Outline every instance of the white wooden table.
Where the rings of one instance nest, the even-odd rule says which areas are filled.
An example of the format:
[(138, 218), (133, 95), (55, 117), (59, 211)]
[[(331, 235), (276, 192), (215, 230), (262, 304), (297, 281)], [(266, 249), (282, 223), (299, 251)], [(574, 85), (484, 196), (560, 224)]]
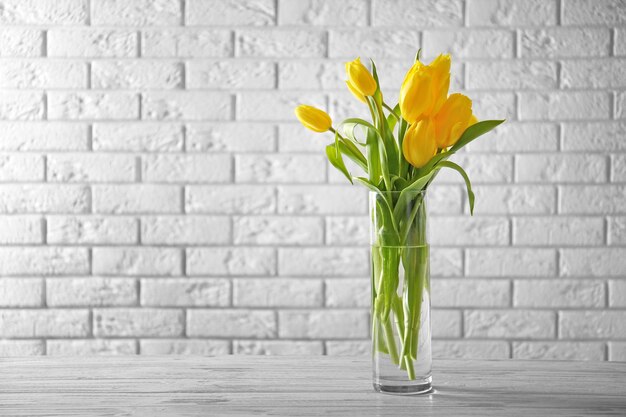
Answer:
[(626, 416), (626, 363), (439, 360), (435, 362), (434, 377), (435, 393), (407, 398), (374, 393), (370, 380), (370, 364), (367, 358), (226, 356), (222, 357), (129, 357), (58, 358), (60, 357), (0, 358), (0, 416), (337, 416), (551, 416)]

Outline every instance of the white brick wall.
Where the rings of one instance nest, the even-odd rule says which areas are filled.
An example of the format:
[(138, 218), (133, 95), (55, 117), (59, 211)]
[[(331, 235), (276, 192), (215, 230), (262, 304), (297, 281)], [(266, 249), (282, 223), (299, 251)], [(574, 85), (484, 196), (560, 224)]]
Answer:
[(356, 56), (377, 58), (385, 95), (392, 100), (418, 46), (427, 58), (445, 50), (454, 54), (452, 89), (471, 95), (478, 118), (507, 117), (507, 123), (457, 157), (475, 182), (476, 214), (471, 217), (460, 181), (444, 172), (430, 192), (434, 355), (441, 357), (626, 360), (626, 3), (622, 0), (63, 0), (0, 0), (0, 356), (21, 355), (148, 354), (368, 354), (369, 287), (367, 198), (364, 190), (349, 186), (323, 159), (322, 148), (329, 140), (306, 131), (293, 119), (293, 106), (304, 101), (331, 111), (334, 119), (367, 113), (345, 90), (343, 62)]

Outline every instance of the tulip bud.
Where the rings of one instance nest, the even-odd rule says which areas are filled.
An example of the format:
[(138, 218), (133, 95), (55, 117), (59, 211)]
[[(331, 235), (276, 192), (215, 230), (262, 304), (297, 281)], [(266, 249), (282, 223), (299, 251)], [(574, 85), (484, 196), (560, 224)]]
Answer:
[(435, 126), (435, 135), (438, 148), (443, 149), (451, 146), (455, 144), (465, 130), (472, 124), (476, 123), (476, 119), (472, 114), (472, 101), (467, 97), (459, 93), (450, 95), (434, 118)]
[(402, 117), (411, 124), (413, 124), (423, 117), (424, 113), (431, 107), (432, 75), (428, 68), (418, 61), (412, 67), (406, 75), (401, 88), (399, 101)]
[(361, 63), (360, 58), (356, 58), (354, 61), (346, 63), (345, 66), (348, 79), (347, 82), (349, 90), (361, 101), (365, 101), (365, 96), (373, 96), (377, 89), (377, 83), (367, 68)]
[(322, 110), (308, 105), (300, 105), (296, 107), (295, 112), (297, 119), (307, 128), (316, 132), (327, 132), (332, 126), (332, 120), (328, 114)]
[(429, 118), (425, 118), (411, 125), (405, 134), (402, 146), (405, 159), (416, 168), (420, 168), (427, 164), (430, 159), (436, 154), (437, 148), (435, 137), (435, 131), (433, 121)]

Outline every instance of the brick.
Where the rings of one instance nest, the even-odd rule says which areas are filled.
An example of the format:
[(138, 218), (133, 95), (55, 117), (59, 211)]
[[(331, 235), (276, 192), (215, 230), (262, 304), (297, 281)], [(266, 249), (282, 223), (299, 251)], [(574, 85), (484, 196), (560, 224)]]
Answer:
[[(305, 62), (301, 61), (287, 61), (278, 63), (279, 85), (280, 89), (290, 90), (288, 89), (298, 90), (305, 86), (309, 89), (330, 90), (342, 89), (345, 88), (345, 69), (340, 62), (332, 61), (310, 61)], [(297, 5), (302, 3), (293, 3)], [(301, 132), (301, 126), (298, 127)]]
[(47, 347), (46, 352), (47, 355), (75, 356), (112, 355), (132, 355), (136, 354), (136, 342), (133, 340), (107, 340), (99, 339), (87, 340), (48, 340), (46, 343)]
[(608, 245), (626, 245), (626, 217), (609, 217), (607, 221), (608, 225)]
[(47, 180), (50, 182), (79, 182), (84, 183), (107, 182), (134, 182), (136, 177), (135, 171), (136, 159), (133, 155), (96, 154), (88, 153), (64, 153), (62, 154), (52, 154), (47, 157)]
[(3, 277), (0, 281), (0, 307), (4, 308), (9, 307), (41, 307), (44, 299), (44, 287), (42, 279), (28, 278), (9, 278)]
[(43, 96), (40, 92), (18, 91), (10, 91), (4, 91), (0, 97), (0, 120), (23, 120), (27, 121), (36, 120), (42, 120), (44, 115), (44, 105)]
[(605, 276), (618, 277), (622, 276), (626, 267), (626, 249), (620, 248), (573, 248), (571, 249), (562, 249), (560, 259), (561, 269), (561, 276), (576, 277), (590, 277)]
[(83, 213), (87, 211), (89, 206), (89, 193), (86, 187), (74, 185), (59, 185), (25, 184), (23, 185), (0, 185), (0, 213), (18, 213), (22, 214), (29, 213)]
[(542, 155), (521, 155), (516, 157), (516, 177), (518, 182), (527, 182), (544, 183), (548, 182), (571, 183), (598, 182), (607, 182), (607, 160), (605, 156), (601, 155), (566, 155), (544, 154)]
[[(516, 98), (514, 93), (510, 92), (478, 92), (472, 90), (468, 92), (461, 92), (471, 97), (473, 105), (473, 113), (479, 120), (490, 119), (499, 119), (514, 120), (518, 119), (518, 114), (516, 108)], [(487, 138), (480, 138), (481, 142)]]
[(517, 359), (532, 360), (562, 360), (595, 361), (601, 361), (605, 360), (605, 347), (604, 343), (590, 342), (513, 342), (513, 358)]
[(356, 307), (365, 308), (370, 307), (371, 301), (371, 283), (369, 279), (359, 278), (357, 279), (329, 279), (325, 281), (325, 293), (326, 307), (343, 308), (351, 308)]
[(181, 190), (178, 186), (168, 185), (121, 185), (103, 185), (93, 186), (93, 198), (94, 212), (99, 213), (117, 214), (136, 213), (179, 213), (181, 210)]
[(143, 308), (139, 309), (121, 308), (110, 309), (94, 309), (93, 315), (94, 329), (94, 336), (99, 337), (170, 337), (181, 336), (184, 332), (184, 311), (176, 309), (155, 309)]
[(508, 359), (510, 355), (509, 343), (501, 341), (485, 341), (463, 340), (454, 341), (450, 340), (434, 340), (432, 343), (432, 355), (434, 358), (457, 359)]
[[(329, 32), (329, 57), (334, 58), (353, 59), (359, 56), (364, 57), (370, 57), (378, 59), (400, 59), (410, 62), (414, 57), (415, 52), (421, 43), (419, 32), (411, 29), (400, 30), (390, 29), (378, 29), (374, 30), (370, 29), (336, 29)], [(414, 21), (411, 25), (415, 25)]]
[(457, 277), (463, 275), (463, 257), (462, 250), (456, 249), (433, 248), (430, 252), (430, 268), (432, 276), (439, 277)]
[(562, 86), (565, 88), (591, 88), (595, 89), (610, 88), (621, 88), (626, 87), (626, 76), (622, 70), (626, 64), (626, 59), (619, 59), (613, 58), (608, 60), (570, 61), (563, 62), (561, 75), (562, 79)]
[(61, 150), (74, 151), (87, 149), (87, 126), (73, 123), (53, 122), (38, 123), (28, 122), (0, 122), (0, 150), (7, 151), (54, 151)]
[(154, 340), (140, 340), (140, 353), (143, 355), (197, 355), (208, 356), (230, 354), (230, 342), (225, 340), (197, 340), (158, 339)]
[(13, 27), (2, 27), (0, 30), (0, 57), (38, 57), (42, 55), (43, 49), (43, 34), (41, 30), (27, 28)]
[(429, 219), (430, 225), (430, 244), (437, 246), (472, 246), (495, 245), (507, 245), (509, 241), (509, 223), (507, 219), (502, 217), (493, 217), (485, 218), (464, 216), (462, 217), (432, 217)]
[(521, 217), (513, 219), (513, 226), (514, 230), (513, 243), (517, 245), (546, 246), (557, 246), (561, 245), (574, 246), (596, 246), (604, 244), (604, 221), (602, 218), (580, 217), (565, 217), (561, 216), (553, 217)]
[(554, 276), (557, 271), (557, 266), (556, 251), (551, 249), (493, 248), (495, 249), (467, 249), (467, 272), (469, 276), (550, 276)]
[(152, 217), (142, 218), (141, 223), (141, 241), (145, 244), (155, 244), (172, 245), (183, 244), (188, 245), (207, 244), (211, 245), (216, 244), (226, 244), (230, 242), (231, 231), (231, 227), (229, 219), (224, 217), (188, 216), (181, 217), (175, 216), (163, 216), (159, 217)]
[(615, 45), (614, 46), (614, 52), (616, 56), (626, 56), (626, 30), (620, 28), (616, 28), (613, 33), (615, 33), (614, 38)]
[(187, 125), (186, 133), (187, 137), (186, 146), (188, 152), (269, 152), (274, 150), (274, 145), (276, 134), (276, 130), (274, 126), (266, 124), (250, 124), (238, 122), (236, 123), (192, 123)]
[[(373, 22), (373, 26), (381, 26), (396, 27), (400, 26), (419, 27), (432, 27), (463, 26), (463, 4), (461, 0), (431, 0), (419, 2), (414, 2), (410, 0), (373, 0), (372, 12)], [(400, 9), (403, 13), (397, 13)]]
[(232, 108), (232, 98), (230, 94), (222, 93), (186, 92), (150, 92), (142, 94), (142, 119), (147, 120), (227, 120), (231, 118)]
[(500, 62), (472, 62), (467, 64), (467, 89), (474, 89), (525, 90), (541, 90), (558, 88), (557, 73), (557, 66), (555, 62), (532, 61), (502, 61)]
[(552, 123), (517, 123), (508, 121), (494, 129), (487, 138), (474, 141), (465, 148), (468, 152), (475, 153), (473, 152), (506, 153), (523, 153), (536, 152), (557, 151), (558, 135), (559, 134), (557, 125)]
[(453, 310), (435, 309), (431, 311), (431, 336), (436, 339), (441, 338), (460, 338), (462, 331), (462, 316), (461, 311)]
[(609, 342), (609, 361), (619, 361), (626, 362), (626, 343), (622, 342)]
[(371, 355), (371, 341), (325, 341), (326, 349), (326, 354), (330, 356), (360, 356)]
[(95, 89), (156, 89), (165, 90), (182, 88), (183, 84), (184, 71), (183, 64), (176, 62), (167, 62), (159, 61), (94, 61), (91, 65), (91, 86)]
[(313, 25), (328, 26), (347, 26), (351, 27), (368, 25), (368, 13), (369, 5), (367, 0), (350, 0), (343, 2), (335, 2), (330, 0), (322, 1), (308, 0), (299, 2), (295, 2), (287, 0), (280, 0), (278, 4), (278, 23), (281, 25), (305, 25), (309, 26)]
[(572, 307), (576, 308), (585, 307), (604, 307), (606, 298), (605, 289), (605, 285), (602, 281), (580, 280), (562, 280), (554, 281), (532, 280), (516, 280), (514, 283), (514, 306), (519, 307), (541, 307), (564, 308)]
[(26, 338), (49, 337), (84, 337), (89, 335), (90, 328), (89, 321), (89, 314), (88, 310), (66, 309), (38, 309), (36, 310), (0, 310), (0, 334), (4, 338)]
[(2, 216), (0, 219), (0, 244), (32, 244), (43, 243), (43, 227), (41, 218), (33, 216)]
[(561, 190), (561, 198), (560, 205), (562, 213), (575, 214), (617, 214), (626, 213), (626, 187), (620, 185), (602, 186), (580, 185), (574, 186), (564, 186)]
[(298, 123), (299, 124), (280, 124), (278, 127), (278, 132), (279, 140), (278, 147), (280, 152), (310, 152), (319, 154), (325, 152), (326, 141), (319, 140), (320, 138), (319, 133), (308, 130)]
[(45, 351), (45, 344), (43, 341), (35, 340), (0, 340), (0, 357), (18, 357), (33, 356), (44, 355)]
[(471, 338), (513, 338), (536, 339), (548, 339), (556, 337), (556, 314), (551, 311), (509, 310), (477, 310), (473, 311), (466, 311), (464, 319), (466, 337)]
[(250, 154), (248, 155), (236, 155), (235, 162), (236, 181), (247, 183), (316, 183), (324, 182), (326, 178), (326, 162), (324, 157), (315, 155), (272, 155)]
[(239, 337), (258, 338), (262, 339), (267, 338), (275, 338), (277, 331), (276, 313), (272, 311), (260, 310), (210, 310), (194, 309), (187, 312), (187, 335), (193, 337)]
[(626, 122), (606, 122), (589, 122), (567, 123), (563, 124), (563, 150), (568, 151), (599, 151), (603, 152), (622, 151), (626, 151), (626, 141), (622, 140), (626, 132)]
[(356, 339), (368, 337), (369, 331), (369, 324), (368, 313), (364, 310), (284, 310), (279, 312), (279, 338), (302, 338), (306, 339), (313, 338), (336, 339)]
[(626, 119), (626, 95), (622, 92), (616, 92), (614, 102), (614, 118), (619, 119)]
[(129, 217), (76, 216), (47, 216), (47, 242), (54, 244), (130, 244), (137, 243), (138, 230), (137, 221)]
[(283, 58), (322, 58), (326, 56), (327, 50), (327, 35), (324, 31), (316, 30), (284, 29), (278, 29), (270, 31), (255, 29), (242, 29), (237, 31), (235, 41), (237, 56), (244, 57)]
[(234, 281), (233, 294), (233, 302), (235, 307), (321, 307), (323, 302), (323, 295), (322, 282), (318, 280), (292, 279), (289, 278), (285, 279), (238, 279)]
[(188, 275), (204, 275), (215, 276), (226, 275), (230, 276), (235, 275), (251, 276), (260, 275), (275, 275), (276, 271), (276, 257), (275, 250), (271, 248), (237, 247), (235, 248), (223, 247), (217, 248), (197, 248), (187, 249), (187, 262), (186, 271)]
[(321, 341), (300, 341), (256, 340), (235, 340), (233, 348), (233, 353), (237, 355), (276, 355), (280, 356), (291, 355), (323, 355), (323, 347)]
[(186, 87), (189, 89), (216, 89), (220, 90), (241, 89), (273, 89), (276, 84), (276, 64), (271, 62), (253, 61), (194, 60), (187, 63), (187, 70)]
[(0, 70), (0, 87), (14, 89), (36, 89), (40, 88), (51, 89), (75, 88), (79, 89), (87, 87), (87, 69), (85, 64), (80, 62), (66, 61), (44, 61), (22, 60), (16, 60), (14, 61), (4, 61)]
[(141, 41), (142, 46), (141, 53), (141, 57), (188, 57), (192, 58), (213, 57), (230, 57), (233, 53), (233, 49), (232, 32), (228, 30), (206, 29), (186, 28), (176, 29), (143, 30)]
[(300, 186), (280, 186), (278, 192), (278, 209), (279, 213), (290, 214), (365, 214), (367, 205), (367, 194), (360, 188), (348, 186), (312, 186), (304, 188)]
[(163, 152), (180, 151), (183, 147), (183, 133), (182, 126), (177, 124), (157, 123), (144, 122), (138, 123), (95, 123), (93, 126), (93, 149), (100, 151), (131, 151), (154, 152)]
[(569, 91), (565, 92), (535, 93), (520, 93), (520, 120), (565, 120), (588, 119), (607, 119), (610, 115), (609, 108), (610, 108), (608, 95), (604, 92), (598, 91), (578, 91), (574, 92)]
[(235, 186), (227, 185), (216, 185), (214, 186), (190, 186), (186, 187), (185, 202), (185, 212), (190, 213), (230, 214), (263, 214), (274, 213), (276, 210), (276, 196), (272, 187), (239, 185)]
[(137, 305), (138, 296), (137, 293), (137, 284), (135, 280), (124, 278), (111, 278), (90, 277), (86, 278), (70, 278), (48, 279), (46, 283), (46, 298), (47, 306), (52, 307), (77, 307), (130, 306)]
[(142, 181), (149, 182), (216, 183), (231, 182), (232, 163), (230, 155), (207, 155), (159, 154), (157, 155), (148, 155), (143, 158), (142, 173)]
[(509, 307), (511, 298), (510, 289), (510, 282), (503, 280), (481, 279), (437, 279), (432, 281), (432, 303), (434, 307)]
[(367, 250), (363, 249), (343, 248), (280, 248), (278, 255), (278, 265), (279, 275), (286, 276), (292, 275), (297, 276), (364, 276), (368, 274), (369, 270), (369, 262)]
[(127, 275), (134, 276), (151, 275), (158, 276), (181, 275), (182, 262), (180, 249), (170, 248), (126, 247), (122, 248), (104, 247), (97, 247), (93, 249), (93, 273), (104, 275)]
[[(367, 120), (371, 118), (366, 107), (351, 94), (347, 91), (333, 93), (329, 98), (329, 113), (333, 116), (334, 120), (339, 121), (344, 120), (348, 118), (355, 117)], [(326, 136), (325, 144), (328, 144), (328, 141), (335, 138), (328, 133), (323, 136), (318, 135), (317, 140)], [(365, 138), (364, 134), (362, 137)]]
[(138, 53), (137, 47), (138, 43), (137, 38), (137, 32), (129, 30), (118, 29), (114, 30), (104, 29), (72, 29), (52, 28), (47, 31), (47, 56), (52, 57), (136, 57)]
[(59, 92), (53, 91), (48, 93), (48, 118), (55, 120), (94, 120), (111, 119), (130, 120), (139, 118), (139, 98), (135, 93), (125, 92)]
[(89, 269), (88, 253), (86, 248), (31, 247), (0, 247), (0, 275), (62, 275), (87, 273)]
[[(575, 57), (588, 56), (609, 56), (610, 38), (609, 30), (604, 28), (559, 28), (525, 29), (520, 31), (520, 56), (524, 57), (545, 58)], [(584, 65), (584, 61), (579, 62)]]
[(469, 26), (503, 26), (507, 27), (512, 26), (552, 26), (557, 24), (557, 0), (526, 0), (521, 2), (514, 0), (469, 0), (466, 13), (468, 17)]
[(91, 13), (91, 24), (96, 25), (129, 26), (158, 26), (177, 25), (181, 24), (182, 20), (181, 0), (167, 0), (156, 2), (149, 0), (145, 0), (129, 2), (121, 0), (114, 0), (110, 1), (95, 2), (92, 6)]
[(348, 217), (344, 216), (338, 217), (334, 216), (326, 218), (326, 231), (325, 233), (327, 245), (365, 245), (369, 243), (370, 239), (370, 225), (369, 218), (365, 217)]
[(309, 92), (303, 93), (263, 92), (248, 92), (244, 93), (240, 93), (237, 98), (237, 119), (248, 121), (295, 121), (296, 119), (294, 112), (295, 107), (304, 103), (317, 107), (323, 110), (326, 110), (326, 96), (322, 94)]
[[(457, 30), (448, 31), (434, 30), (424, 30), (423, 47), (428, 54), (432, 55), (440, 53), (450, 53), (455, 59), (462, 58), (513, 58), (514, 33), (510, 31), (485, 29)], [(541, 71), (536, 64), (534, 68), (538, 75), (543, 75), (546, 71)], [(522, 71), (514, 67), (513, 69), (522, 74)], [(502, 63), (495, 64), (502, 66)], [(509, 79), (514, 80), (515, 76)]]
[(87, 23), (88, 15), (87, 1), (83, 0), (5, 0), (3, 3), (3, 12), (0, 16), (0, 23), (5, 24), (30, 24), (53, 25), (79, 25)]
[(30, 154), (0, 154), (0, 182), (15, 182), (42, 181), (44, 178), (44, 160), (42, 156)]
[(475, 196), (475, 208), (474, 212), (481, 215), (486, 214), (547, 214), (554, 213), (556, 204), (556, 191), (554, 187), (542, 185), (510, 185), (506, 186), (494, 185), (482, 185), (474, 188)]
[(563, 18), (562, 23), (565, 25), (576, 25), (587, 24), (622, 25), (626, 23), (626, 13), (621, 0), (565, 0), (563, 4)]
[(188, 0), (186, 10), (186, 24), (193, 25), (206, 25), (213, 26), (226, 25), (245, 26), (249, 25), (260, 26), (273, 25), (275, 21), (275, 2), (272, 0), (249, 0), (245, 1), (239, 0)]
[(428, 213), (446, 214), (447, 215), (458, 214), (462, 213), (465, 196), (466, 191), (459, 186), (450, 186), (440, 185), (436, 180), (430, 187), (426, 201)]
[(234, 244), (267, 245), (309, 245), (322, 244), (324, 231), (322, 218), (308, 217), (282, 216), (278, 217), (270, 216), (246, 216), (246, 217), (234, 217)]
[(564, 311), (560, 313), (559, 327), (560, 331), (560, 338), (565, 339), (623, 339), (626, 335), (626, 311)]
[(141, 280), (141, 306), (167, 307), (225, 307), (230, 305), (230, 281), (226, 279), (196, 279), (185, 278), (181, 279), (145, 279)]
[(626, 182), (626, 155), (613, 155), (611, 158), (611, 181), (616, 182)]

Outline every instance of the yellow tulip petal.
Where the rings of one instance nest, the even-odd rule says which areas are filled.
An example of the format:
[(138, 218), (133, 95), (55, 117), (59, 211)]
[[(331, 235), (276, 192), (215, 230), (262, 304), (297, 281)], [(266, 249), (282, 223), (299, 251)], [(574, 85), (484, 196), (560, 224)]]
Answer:
[(350, 92), (359, 100), (365, 103), (366, 102), (366, 98), (356, 89), (350, 81), (346, 81), (347, 86)]
[(422, 167), (436, 154), (437, 148), (435, 136), (434, 124), (431, 119), (427, 118), (411, 125), (405, 135), (403, 143), (403, 153), (406, 160), (412, 165), (418, 168)]

